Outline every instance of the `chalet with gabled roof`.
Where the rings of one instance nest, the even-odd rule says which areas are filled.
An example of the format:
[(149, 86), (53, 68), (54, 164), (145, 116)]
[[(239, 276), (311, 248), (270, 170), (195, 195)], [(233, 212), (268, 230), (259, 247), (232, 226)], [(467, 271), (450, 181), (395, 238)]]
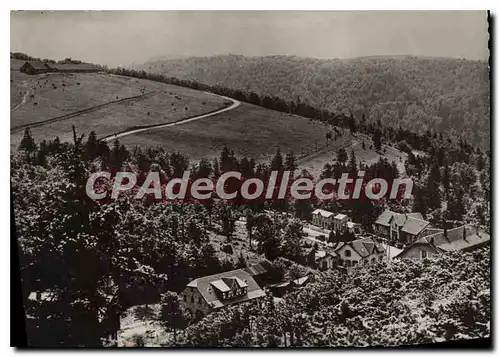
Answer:
[(379, 236), (386, 238), (392, 242), (399, 242), (405, 244), (411, 244), (423, 236), (431, 223), (424, 219), (421, 213), (399, 213), (391, 211), (387, 209), (378, 217), (374, 224), (374, 232)]
[(191, 312), (198, 318), (222, 307), (244, 302), (265, 296), (265, 292), (260, 287), (249, 273), (243, 269), (239, 269), (213, 275), (202, 277), (195, 279), (189, 283), (181, 294), (184, 301)]
[(341, 264), (348, 267), (383, 261), (387, 258), (386, 250), (383, 245), (371, 238), (365, 238), (347, 242), (340, 242), (335, 248), (335, 252), (338, 257)]

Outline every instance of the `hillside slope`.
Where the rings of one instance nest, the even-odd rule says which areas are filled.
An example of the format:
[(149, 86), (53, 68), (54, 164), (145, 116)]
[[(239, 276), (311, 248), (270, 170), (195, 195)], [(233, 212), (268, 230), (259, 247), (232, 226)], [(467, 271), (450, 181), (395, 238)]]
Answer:
[(62, 140), (72, 140), (72, 125), (75, 125), (78, 133), (87, 135), (93, 130), (101, 137), (123, 131), (133, 127), (166, 123), (201, 114), (225, 107), (227, 101), (216, 95), (190, 89), (152, 81), (102, 73), (79, 74), (55, 73), (35, 75), (26, 75), (19, 72), (20, 61), (11, 60), (11, 148), (17, 148), (22, 137), (25, 126), (29, 126), (33, 136), (38, 142), (44, 139), (54, 139), (57, 135)]
[(324, 60), (284, 56), (250, 57), (229, 55), (149, 62), (136, 68), (181, 79), (194, 80), (210, 85), (220, 85), (244, 91), (251, 91), (261, 95), (277, 96), (287, 100), (301, 101), (317, 107), (339, 112), (353, 112), (358, 119), (364, 114), (367, 120), (373, 122), (381, 121), (384, 126), (403, 127), (420, 133), (431, 129), (454, 136), (463, 136), (484, 148), (489, 146), (490, 129), (489, 88), (489, 68), (486, 62), (455, 59), (406, 57), (376, 58), (363, 58), (347, 60)]

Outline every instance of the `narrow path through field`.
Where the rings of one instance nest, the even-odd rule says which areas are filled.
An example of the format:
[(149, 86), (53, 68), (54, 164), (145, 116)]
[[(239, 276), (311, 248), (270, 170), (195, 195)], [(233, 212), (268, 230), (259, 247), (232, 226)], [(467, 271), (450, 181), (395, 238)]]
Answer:
[[(237, 108), (242, 103), (239, 101), (228, 97), (222, 96), (218, 96), (220, 97), (229, 100), (233, 102), (233, 104), (227, 107), (210, 112), (200, 115), (188, 118), (182, 119), (176, 121), (163, 124), (158, 124), (127, 130), (122, 132), (107, 136), (101, 139), (109, 142), (118, 138), (139, 133), (142, 132), (155, 129), (160, 129), (178, 125), (184, 124), (206, 118), (217, 115), (230, 110)], [(207, 92), (205, 93), (216, 95), (212, 93)]]
[[(31, 89), (28, 90), (27, 89), (22, 97), (21, 101), (12, 107), (11, 108), (11, 112), (17, 110), (21, 105), (25, 104), (28, 96), (32, 94), (33, 94), (33, 90)], [(28, 81), (26, 80), (24, 80), (19, 83), (20, 88), (21, 87), (27, 87), (28, 85)]]
[(22, 105), (25, 103), (28, 95), (28, 91), (27, 93), (26, 91), (22, 98), (20, 102), (15, 105), (15, 106), (11, 108), (11, 111), (15, 111), (16, 110)]
[(155, 90), (150, 92), (136, 96), (128, 97), (113, 101), (105, 103), (95, 106), (78, 111), (70, 113), (60, 116), (36, 122), (32, 123), (15, 126), (11, 129), (11, 134), (22, 130), (28, 127), (31, 128), (37, 127), (52, 123), (69, 119), (88, 113), (102, 109), (108, 107), (112, 105), (135, 100), (141, 100), (146, 98), (155, 93)]

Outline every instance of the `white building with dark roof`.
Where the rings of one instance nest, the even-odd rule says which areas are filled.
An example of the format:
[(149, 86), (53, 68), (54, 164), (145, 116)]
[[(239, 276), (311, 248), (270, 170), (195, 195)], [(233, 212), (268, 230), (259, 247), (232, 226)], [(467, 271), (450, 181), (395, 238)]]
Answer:
[(202, 277), (195, 279), (189, 283), (181, 294), (187, 306), (195, 316), (200, 317), (209, 313), (216, 309), (226, 306), (247, 301), (265, 296), (265, 292), (260, 287), (249, 273), (243, 269), (235, 270), (208, 276)]
[(340, 214), (335, 215), (333, 219), (333, 224), (332, 228), (335, 232), (339, 233), (348, 230), (348, 223), (352, 221), (351, 220), (346, 214), (342, 214), (338, 213)]
[(324, 228), (329, 229), (332, 227), (333, 221), (333, 217), (336, 215), (333, 213), (325, 210), (319, 209), (315, 209), (312, 213), (312, 221), (313, 225)]
[(313, 217), (312, 221), (313, 225), (323, 228), (328, 229), (334, 230), (336, 232), (343, 232), (349, 229), (347, 223), (352, 221), (346, 214), (338, 213), (337, 214), (321, 209), (315, 209), (312, 213), (312, 217)]
[(371, 238), (363, 238), (348, 242), (340, 242), (335, 248), (335, 252), (341, 264), (348, 267), (359, 265), (366, 265), (364, 264), (379, 262), (387, 259), (387, 255), (386, 248), (381, 244)]

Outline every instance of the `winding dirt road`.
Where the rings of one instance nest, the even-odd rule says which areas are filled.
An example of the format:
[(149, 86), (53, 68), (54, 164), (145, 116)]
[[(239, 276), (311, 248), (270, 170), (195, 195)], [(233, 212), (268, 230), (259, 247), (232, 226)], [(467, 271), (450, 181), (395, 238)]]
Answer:
[[(118, 133), (101, 138), (103, 140), (108, 142), (125, 136), (132, 135), (146, 131), (156, 129), (161, 129), (188, 123), (220, 114), (224, 112), (229, 111), (238, 107), (242, 103), (239, 101), (228, 97), (217, 95), (218, 96), (233, 102), (233, 104), (227, 107), (210, 112), (200, 115), (188, 118), (182, 119), (176, 121), (163, 124), (158, 124), (137, 128), (128, 130)], [(216, 95), (212, 93), (204, 92), (208, 94)]]

